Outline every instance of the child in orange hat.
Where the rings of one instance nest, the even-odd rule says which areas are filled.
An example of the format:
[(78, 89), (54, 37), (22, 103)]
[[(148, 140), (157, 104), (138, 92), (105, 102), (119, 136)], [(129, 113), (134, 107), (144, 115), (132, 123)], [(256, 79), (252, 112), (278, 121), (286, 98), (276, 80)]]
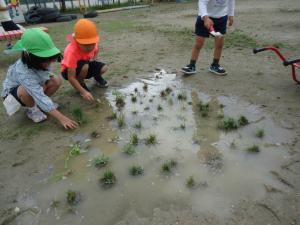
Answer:
[(90, 91), (87, 87), (84, 81), (85, 79), (89, 79), (93, 77), (97, 83), (101, 87), (107, 87), (108, 85), (106, 80), (101, 76), (107, 71), (108, 67), (104, 63), (94, 60), (96, 57), (99, 50), (99, 44), (100, 38), (97, 32), (96, 25), (91, 21), (87, 19), (81, 19), (77, 21), (74, 27), (74, 32), (73, 37), (71, 41), (67, 46), (64, 51), (64, 55), (63, 59), (61, 63), (61, 72), (64, 79), (68, 80), (73, 87), (78, 91), (85, 100), (93, 102), (94, 98)]

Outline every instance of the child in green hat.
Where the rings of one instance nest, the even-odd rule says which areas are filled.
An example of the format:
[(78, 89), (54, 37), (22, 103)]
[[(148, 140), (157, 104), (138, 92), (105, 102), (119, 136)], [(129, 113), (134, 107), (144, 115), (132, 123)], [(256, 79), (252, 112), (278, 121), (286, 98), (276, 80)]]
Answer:
[(13, 114), (19, 109), (21, 105), (27, 108), (27, 116), (35, 122), (40, 122), (47, 119), (46, 113), (54, 117), (62, 124), (65, 129), (75, 129), (78, 125), (76, 122), (67, 117), (57, 110), (58, 105), (53, 102), (49, 96), (54, 94), (62, 83), (62, 79), (60, 77), (51, 75), (49, 69), (51, 64), (61, 57), (60, 52), (55, 46), (49, 35), (45, 32), (38, 28), (32, 28), (25, 31), (21, 38), (12, 49), (11, 52), (21, 51), (21, 58), (14, 64), (9, 67), (6, 78), (3, 83), (3, 89), (1, 95), (4, 99), (4, 105), (9, 115)]

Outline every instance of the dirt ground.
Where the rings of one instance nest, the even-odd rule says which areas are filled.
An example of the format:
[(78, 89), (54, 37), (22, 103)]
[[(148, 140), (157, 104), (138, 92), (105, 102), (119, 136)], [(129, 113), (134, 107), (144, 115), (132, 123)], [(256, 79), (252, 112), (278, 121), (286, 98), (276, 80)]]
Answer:
[[(300, 0), (238, 0), (236, 4), (236, 13), (234, 26), (229, 29), (221, 63), (229, 73), (227, 77), (218, 77), (208, 73), (207, 68), (212, 58), (212, 40), (208, 41), (197, 62), (198, 74), (186, 78), (179, 72), (180, 68), (188, 63), (194, 38), (193, 29), (197, 12), (197, 2), (179, 4), (171, 3), (160, 3), (144, 9), (102, 14), (94, 19), (101, 30), (101, 50), (99, 58), (109, 64), (108, 77), (111, 87), (120, 87), (142, 77), (146, 77), (156, 68), (162, 68), (170, 72), (176, 72), (179, 80), (210, 95), (234, 96), (258, 106), (273, 117), (281, 126), (294, 132), (297, 137), (292, 145), (288, 146), (290, 161), (277, 170), (278, 174), (277, 178), (287, 185), (285, 189), (280, 191), (267, 191), (265, 197), (261, 201), (242, 200), (232, 211), (230, 217), (221, 222), (210, 215), (195, 215), (188, 209), (171, 208), (166, 210), (156, 209), (151, 218), (141, 218), (137, 215), (126, 215), (119, 224), (211, 224), (284, 224), (295, 225), (300, 223), (300, 145), (299, 141), (300, 129), (300, 86), (295, 84), (291, 78), (291, 67), (285, 68), (277, 56), (270, 52), (253, 55), (252, 48), (270, 45), (280, 46), (283, 54), (290, 59), (299, 57), (300, 35)], [(51, 119), (41, 124), (32, 124), (21, 112), (11, 118), (7, 118), (1, 105), (0, 136), (1, 141), (0, 154), (0, 225), (15, 224), (13, 219), (9, 220), (11, 214), (9, 210), (18, 206), (18, 200), (27, 190), (36, 185), (48, 176), (50, 165), (62, 159), (66, 153), (66, 148), (70, 143), (70, 136), (80, 132), (80, 128), (74, 131), (64, 131), (57, 122)], [(54, 98), (60, 105), (62, 111), (70, 116), (72, 107), (79, 105), (88, 112), (92, 107), (84, 101), (65, 83)], [(61, 23), (57, 24), (46, 24), (55, 42), (62, 50), (66, 43), (64, 37), (71, 32), (73, 23)], [(4, 79), (8, 65), (14, 62), (17, 57), (1, 55), (0, 80)], [(104, 99), (104, 91), (96, 90), (96, 94), (100, 99)], [(59, 66), (55, 64), (55, 71), (59, 72)], [(104, 112), (103, 119), (110, 112)], [(3, 41), (0, 46), (4, 50)]]

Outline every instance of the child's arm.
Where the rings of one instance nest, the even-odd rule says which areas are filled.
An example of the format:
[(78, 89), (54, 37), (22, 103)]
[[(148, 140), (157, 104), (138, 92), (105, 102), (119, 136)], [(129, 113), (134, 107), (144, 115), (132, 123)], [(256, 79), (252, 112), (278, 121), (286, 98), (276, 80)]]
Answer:
[(63, 125), (65, 129), (74, 129), (78, 127), (78, 124), (74, 121), (70, 119), (64, 115), (56, 109), (53, 110), (48, 113), (55, 118)]
[(82, 87), (78, 80), (76, 78), (76, 69), (70, 68), (68, 68), (68, 80), (73, 87), (78, 91), (85, 100), (92, 101), (94, 100), (93, 95)]

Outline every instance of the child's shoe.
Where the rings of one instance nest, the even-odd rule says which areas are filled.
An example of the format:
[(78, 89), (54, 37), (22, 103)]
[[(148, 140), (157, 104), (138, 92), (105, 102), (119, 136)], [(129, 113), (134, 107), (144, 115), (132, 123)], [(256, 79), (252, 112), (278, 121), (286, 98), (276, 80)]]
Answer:
[(211, 64), (210, 68), (209, 66), (209, 71), (218, 75), (223, 76), (227, 75), (227, 73), (224, 68), (223, 68), (218, 64)]
[(182, 72), (185, 74), (189, 75), (197, 73), (196, 72), (196, 66), (194, 65), (190, 65), (190, 64), (182, 68)]
[(108, 83), (105, 79), (104, 80), (102, 76), (98, 76), (100, 77), (95, 78), (97, 77), (93, 78), (96, 80), (97, 86), (102, 87), (100, 88), (104, 88), (108, 87)]
[(27, 112), (26, 113), (28, 118), (30, 118), (33, 122), (38, 123), (43, 121), (47, 119), (47, 115), (45, 114), (35, 105), (34, 107), (27, 108)]

